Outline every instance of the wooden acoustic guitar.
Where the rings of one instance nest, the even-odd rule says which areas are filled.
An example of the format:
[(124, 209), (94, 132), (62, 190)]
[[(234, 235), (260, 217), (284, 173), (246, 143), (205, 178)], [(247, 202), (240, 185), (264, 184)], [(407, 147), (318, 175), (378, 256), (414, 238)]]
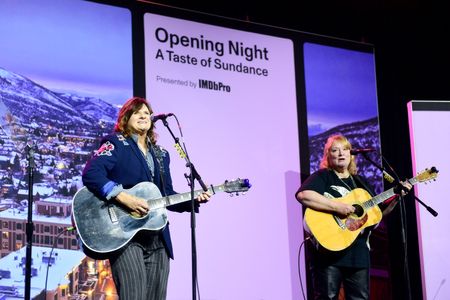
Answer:
[[(349, 204), (355, 207), (355, 212), (350, 215), (345, 219), (333, 214), (318, 211), (308, 208), (305, 211), (304, 219), (306, 226), (306, 230), (311, 233), (321, 246), (331, 251), (337, 251), (344, 250), (352, 244), (363, 229), (376, 224), (380, 222), (382, 218), (382, 213), (378, 205), (379, 204), (395, 195), (394, 188), (389, 189), (374, 197), (373, 197), (364, 189), (358, 188), (353, 190), (345, 196), (331, 200)], [(422, 182), (428, 181), (436, 178), (438, 171), (434, 166), (430, 170), (429, 168), (407, 181), (412, 185)]]

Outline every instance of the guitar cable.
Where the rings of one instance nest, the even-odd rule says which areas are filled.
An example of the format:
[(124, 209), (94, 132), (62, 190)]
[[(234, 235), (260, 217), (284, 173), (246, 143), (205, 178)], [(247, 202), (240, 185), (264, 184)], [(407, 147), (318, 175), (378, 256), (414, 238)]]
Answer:
[(303, 284), (301, 276), (301, 263), (300, 265), (301, 260), (300, 256), (303, 246), (306, 241), (311, 239), (311, 236), (306, 237), (301, 243), (299, 247), (298, 254), (298, 258), (297, 264), (299, 280), (301, 290), (302, 294), (304, 300), (306, 300)]
[(400, 216), (401, 221), (403, 230), (402, 233), (402, 238), (404, 242), (404, 254), (403, 271), (407, 287), (408, 297), (408, 299), (411, 299), (411, 294), (410, 279), (409, 268), (408, 247), (408, 243), (407, 239), (408, 235), (408, 227), (407, 220), (402, 216), (406, 216), (406, 209), (404, 197), (400, 192), (399, 197), (399, 207), (401, 211)]
[(48, 278), (49, 268), (51, 265), (51, 260), (54, 249), (55, 247), (56, 249), (57, 242), (60, 236), (66, 232), (68, 232), (76, 230), (77, 229), (73, 226), (69, 227), (67, 227), (62, 230), (54, 239), (52, 247), (48, 258), (46, 271), (45, 284), (44, 292), (45, 298), (47, 293), (47, 288)]
[[(406, 209), (404, 197), (401, 192), (397, 195), (399, 196), (397, 201), (399, 205), (400, 213), (401, 232), (402, 236), (403, 248), (403, 274), (407, 289), (407, 299), (411, 299), (411, 289), (410, 280), (409, 267), (408, 260), (409, 262), (408, 253), (408, 243), (407, 239), (408, 235), (408, 226), (406, 218)], [(397, 173), (387, 160), (382, 154), (381, 156), (382, 160), (390, 170), (394, 176), (393, 181), (401, 182)], [(386, 178), (387, 181), (393, 183), (389, 180), (392, 178)]]

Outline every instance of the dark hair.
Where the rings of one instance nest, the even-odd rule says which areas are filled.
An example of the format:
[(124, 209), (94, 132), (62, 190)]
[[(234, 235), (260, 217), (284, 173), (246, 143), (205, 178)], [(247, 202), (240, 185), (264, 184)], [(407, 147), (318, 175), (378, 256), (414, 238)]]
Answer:
[[(122, 107), (119, 112), (118, 118), (113, 131), (122, 133), (124, 136), (128, 137), (134, 132), (130, 132), (130, 131), (127, 125), (130, 118), (132, 114), (141, 109), (144, 104), (148, 109), (151, 115), (153, 111), (150, 105), (145, 98), (137, 97), (133, 97), (128, 100), (125, 103)], [(152, 121), (150, 128), (147, 133), (147, 137), (148, 136), (152, 144), (156, 144), (156, 140), (157, 136), (154, 130), (154, 125)]]

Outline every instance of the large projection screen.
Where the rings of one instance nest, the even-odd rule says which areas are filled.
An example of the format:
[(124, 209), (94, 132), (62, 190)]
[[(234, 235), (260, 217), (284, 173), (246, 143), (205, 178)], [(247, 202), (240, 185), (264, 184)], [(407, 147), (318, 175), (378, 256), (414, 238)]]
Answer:
[(450, 299), (450, 288), (448, 281), (450, 265), (450, 258), (448, 254), (448, 248), (450, 244), (447, 231), (450, 227), (450, 207), (446, 201), (446, 195), (450, 178), (448, 170), (450, 165), (450, 157), (448, 153), (450, 146), (448, 135), (450, 131), (450, 101), (424, 101), (412, 100), (408, 104), (409, 121), (413, 168), (415, 174), (433, 166), (439, 170), (437, 181), (426, 185), (424, 184), (415, 186), (415, 195), (440, 214), (434, 218), (423, 206), (416, 202), (417, 220), (422, 277), (423, 293), (423, 299)]
[[(206, 205), (202, 206), (197, 218), (198, 274), (201, 294), (203, 299), (300, 299), (300, 293), (297, 266), (297, 251), (302, 239), (301, 206), (294, 200), (294, 194), (299, 185), (299, 151), (293, 43), (288, 39), (236, 30), (147, 13), (145, 19), (146, 90), (155, 113), (175, 113), (180, 122), (191, 159), (204, 180), (211, 184), (218, 184), (227, 179), (249, 178), (253, 186), (246, 195), (231, 198), (225, 194), (218, 194)], [(168, 299), (186, 299), (191, 289), (191, 249), (189, 215), (172, 213), (170, 217), (175, 247), (175, 256), (169, 281)], [(182, 193), (188, 190), (183, 173), (187, 172), (184, 161), (173, 154), (173, 139), (161, 123), (156, 123), (160, 144), (171, 150), (171, 167), (175, 190)], [(179, 137), (178, 128), (174, 119), (168, 118), (171, 127)]]

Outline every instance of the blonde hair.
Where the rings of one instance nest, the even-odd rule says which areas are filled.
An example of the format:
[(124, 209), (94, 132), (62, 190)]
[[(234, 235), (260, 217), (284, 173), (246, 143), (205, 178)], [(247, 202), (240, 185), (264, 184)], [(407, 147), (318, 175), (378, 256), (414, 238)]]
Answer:
[[(352, 145), (351, 144), (345, 136), (338, 134), (337, 135), (333, 135), (329, 137), (328, 138), (324, 148), (323, 156), (320, 163), (320, 169), (332, 169), (330, 159), (331, 155), (330, 154), (330, 149), (332, 146), (334, 142), (338, 142), (344, 145), (345, 148), (350, 150), (352, 149)], [(357, 169), (355, 159), (353, 155), (351, 155), (350, 159), (350, 163), (348, 167), (348, 170), (350, 174), (355, 175), (357, 174)]]

